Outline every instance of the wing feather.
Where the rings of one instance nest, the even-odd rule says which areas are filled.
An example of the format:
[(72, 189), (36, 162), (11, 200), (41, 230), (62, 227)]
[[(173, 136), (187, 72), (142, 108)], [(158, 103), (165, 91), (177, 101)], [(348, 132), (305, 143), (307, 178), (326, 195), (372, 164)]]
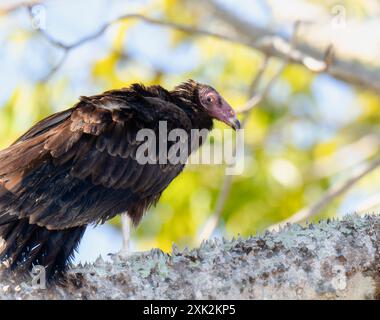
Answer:
[(10, 194), (14, 196), (2, 204), (0, 194), (0, 222), (9, 216), (29, 217), (30, 222), (53, 229), (62, 229), (102, 221), (126, 210), (132, 215), (132, 219), (137, 223), (149, 205), (155, 202), (166, 187), (182, 170), (184, 165), (180, 164), (176, 165), (140, 164), (134, 158), (136, 150), (143, 142), (137, 141), (136, 136), (140, 128), (158, 129), (158, 121), (167, 120), (169, 128), (180, 127), (187, 131), (191, 129), (191, 122), (186, 113), (172, 103), (153, 97), (142, 97), (129, 101), (123, 97), (123, 92), (110, 91), (102, 95), (90, 97), (81, 97), (80, 102), (73, 108), (51, 116), (40, 122), (21, 137), (10, 147), (0, 152), (0, 186)]

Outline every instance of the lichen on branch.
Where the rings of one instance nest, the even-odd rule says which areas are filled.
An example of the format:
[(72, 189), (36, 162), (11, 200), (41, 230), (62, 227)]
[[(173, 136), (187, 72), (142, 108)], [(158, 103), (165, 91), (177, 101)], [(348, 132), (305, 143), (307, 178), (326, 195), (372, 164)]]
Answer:
[(373, 215), (361, 217), (354, 215), (340, 220), (328, 220), (304, 226), (290, 225), (277, 232), (270, 232), (245, 239), (240, 238), (231, 240), (215, 239), (204, 242), (198, 249), (180, 251), (175, 245), (169, 255), (158, 249), (124, 256), (118, 254), (112, 256), (112, 262), (105, 262), (100, 258), (94, 263), (72, 268), (67, 276), (66, 284), (49, 286), (46, 290), (36, 289), (27, 281), (20, 284), (17, 279), (0, 279), (0, 299), (374, 299), (380, 297), (380, 216)]

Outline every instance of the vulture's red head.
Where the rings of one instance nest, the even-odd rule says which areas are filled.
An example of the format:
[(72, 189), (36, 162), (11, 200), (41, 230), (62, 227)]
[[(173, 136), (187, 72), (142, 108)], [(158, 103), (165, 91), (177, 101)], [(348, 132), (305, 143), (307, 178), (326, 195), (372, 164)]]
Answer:
[(202, 84), (192, 80), (190, 80), (176, 87), (174, 91), (182, 98), (190, 102), (200, 111), (204, 111), (212, 118), (223, 122), (234, 129), (240, 129), (240, 123), (236, 116), (236, 113), (233, 109), (219, 93), (215, 89), (208, 85)]

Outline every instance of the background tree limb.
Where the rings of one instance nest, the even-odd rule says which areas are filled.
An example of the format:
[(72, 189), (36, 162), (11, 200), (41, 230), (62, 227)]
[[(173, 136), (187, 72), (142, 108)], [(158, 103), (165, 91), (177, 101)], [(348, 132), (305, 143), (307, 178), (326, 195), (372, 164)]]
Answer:
[(380, 157), (371, 162), (359, 168), (353, 172), (351, 176), (344, 181), (332, 186), (324, 195), (313, 204), (302, 209), (298, 211), (294, 214), (288, 218), (278, 224), (273, 225), (268, 228), (270, 230), (276, 230), (284, 226), (289, 223), (296, 223), (304, 221), (314, 216), (322, 210), (336, 198), (341, 195), (355, 185), (359, 181), (364, 177), (376, 169), (380, 166)]
[(265, 28), (261, 28), (253, 24), (245, 21), (233, 11), (225, 9), (221, 4), (214, 0), (202, 0), (202, 2), (207, 4), (216, 17), (233, 28), (245, 44), (262, 52), (267, 55), (278, 57), (282, 59), (287, 59), (290, 57), (291, 62), (302, 65), (311, 71), (316, 72), (325, 72), (338, 79), (354, 85), (366, 88), (380, 94), (380, 72), (378, 68), (370, 67), (359, 62), (335, 56), (329, 67), (326, 68), (325, 58), (326, 50), (319, 50), (304, 42), (298, 42), (296, 48), (289, 50), (291, 46), (290, 41), (283, 36), (279, 35), (272, 31)]
[[(98, 38), (106, 32), (111, 26), (124, 20), (133, 19), (137, 19), (147, 23), (171, 28), (176, 30), (195, 35), (206, 36), (247, 46), (260, 51), (267, 56), (273, 56), (287, 60), (292, 63), (301, 64), (312, 72), (327, 72), (338, 79), (345, 81), (352, 84), (362, 86), (380, 93), (380, 81), (378, 70), (370, 70), (359, 64), (353, 62), (336, 59), (332, 60), (332, 56), (330, 51), (331, 47), (322, 52), (316, 50), (304, 45), (293, 47), (290, 41), (272, 32), (241, 21), (239, 17), (221, 7), (212, 0), (207, 0), (208, 4), (219, 18), (236, 30), (236, 34), (224, 34), (200, 28), (149, 17), (139, 14), (124, 14), (104, 24), (94, 32), (85, 36), (70, 44), (66, 44), (53, 37), (43, 29), (37, 30), (48, 42), (64, 51), (64, 56), (60, 61), (45, 78), (49, 77), (57, 71), (64, 62), (68, 53), (74, 49)], [(11, 8), (0, 9), (3, 14), (10, 13), (20, 8), (25, 7), (30, 11), (35, 4), (40, 2), (27, 2)], [(329, 54), (329, 59), (328, 64), (326, 61), (326, 54)]]

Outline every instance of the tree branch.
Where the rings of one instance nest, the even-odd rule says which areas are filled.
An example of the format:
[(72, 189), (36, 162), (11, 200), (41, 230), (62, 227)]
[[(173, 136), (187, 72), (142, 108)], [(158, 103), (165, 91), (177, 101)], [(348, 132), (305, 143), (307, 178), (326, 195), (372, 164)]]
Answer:
[(201, 230), (197, 236), (197, 244), (199, 245), (201, 242), (210, 238), (215, 230), (218, 226), (224, 210), (225, 205), (228, 199), (231, 189), (233, 181), (233, 175), (225, 175), (222, 186), (218, 196), (214, 212), (206, 221), (202, 227)]
[[(284, 43), (280, 44), (278, 40), (268, 42), (268, 38), (263, 38), (253, 42), (251, 39), (246, 40), (240, 36), (234, 35), (223, 34), (199, 28), (153, 18), (138, 14), (124, 14), (106, 23), (96, 31), (70, 44), (67, 44), (53, 37), (43, 29), (39, 29), (36, 31), (52, 45), (60, 49), (64, 50), (64, 58), (56, 65), (52, 69), (44, 78), (45, 79), (50, 77), (61, 67), (70, 51), (98, 38), (104, 34), (110, 27), (125, 20), (133, 19), (137, 19), (147, 23), (170, 28), (190, 34), (201, 36), (206, 36), (247, 46), (260, 50), (267, 56), (276, 56), (288, 59), (292, 62), (297, 62), (296, 56), (300, 56), (289, 43)], [(325, 71), (327, 68), (325, 62), (305, 55), (303, 55), (304, 65), (312, 71), (317, 72)], [(34, 5), (41, 2), (24, 2), (10, 8), (0, 10), (0, 12), (12, 12), (22, 7), (26, 7), (30, 14)], [(272, 49), (268, 50), (269, 47), (273, 47)]]
[(273, 225), (268, 228), (270, 230), (277, 230), (282, 227), (289, 223), (297, 223), (308, 219), (314, 216), (322, 210), (335, 199), (347, 191), (352, 187), (364, 177), (376, 169), (380, 166), (380, 158), (378, 158), (355, 171), (348, 179), (331, 187), (320, 199), (313, 204), (300, 210), (294, 214), (290, 217), (278, 224)]
[[(210, 9), (216, 17), (234, 29), (236, 34), (239, 35), (240, 39), (249, 46), (258, 50), (267, 55), (278, 57), (282, 59), (288, 59), (289, 56), (291, 62), (302, 65), (311, 71), (316, 72), (325, 72), (338, 79), (373, 91), (380, 95), (380, 72), (379, 68), (368, 68), (364, 65), (356, 61), (335, 57), (326, 64), (326, 51), (321, 51), (312, 47), (305, 43), (299, 43), (296, 48), (289, 50), (290, 44), (286, 38), (268, 30), (242, 20), (242, 18), (232, 11), (226, 9), (219, 3), (214, 0), (203, 0), (202, 5), (207, 4)], [(333, 55), (330, 55), (331, 60)]]
[(350, 216), (341, 221), (326, 221), (304, 228), (295, 224), (277, 233), (267, 233), (261, 236), (229, 241), (220, 238), (205, 242), (198, 249), (179, 251), (175, 246), (170, 256), (155, 248), (149, 252), (135, 253), (126, 257), (122, 255), (113, 255), (111, 263), (99, 259), (93, 264), (76, 267), (70, 270), (65, 285), (50, 286), (47, 290), (33, 288), (30, 277), (20, 284), (20, 279), (7, 277), (0, 280), (0, 299), (376, 299), (380, 298), (380, 283), (378, 271), (380, 267), (380, 216), (357, 217)]
[[(62, 49), (69, 51), (97, 38), (106, 32), (109, 27), (126, 19), (138, 19), (148, 23), (171, 28), (187, 33), (195, 35), (206, 36), (247, 46), (260, 51), (268, 56), (274, 56), (283, 59), (289, 59), (290, 62), (300, 64), (306, 68), (313, 72), (326, 72), (338, 79), (354, 85), (362, 86), (380, 94), (380, 73), (378, 69), (369, 69), (362, 65), (354, 61), (345, 60), (336, 58), (332, 62), (332, 55), (328, 56), (331, 60), (327, 64), (325, 55), (329, 50), (322, 52), (303, 44), (293, 48), (288, 40), (270, 31), (242, 21), (240, 17), (225, 9), (219, 4), (212, 0), (204, 0), (220, 19), (231, 26), (236, 31), (234, 35), (224, 34), (185, 25), (148, 17), (140, 14), (126, 14), (106, 23), (95, 32), (86, 36), (71, 44), (65, 44), (60, 41), (53, 38), (43, 30), (38, 30), (43, 37), (53, 45)], [(4, 9), (0, 9), (0, 13), (4, 14), (12, 12), (23, 6), (30, 8), (37, 2), (26, 2)]]

